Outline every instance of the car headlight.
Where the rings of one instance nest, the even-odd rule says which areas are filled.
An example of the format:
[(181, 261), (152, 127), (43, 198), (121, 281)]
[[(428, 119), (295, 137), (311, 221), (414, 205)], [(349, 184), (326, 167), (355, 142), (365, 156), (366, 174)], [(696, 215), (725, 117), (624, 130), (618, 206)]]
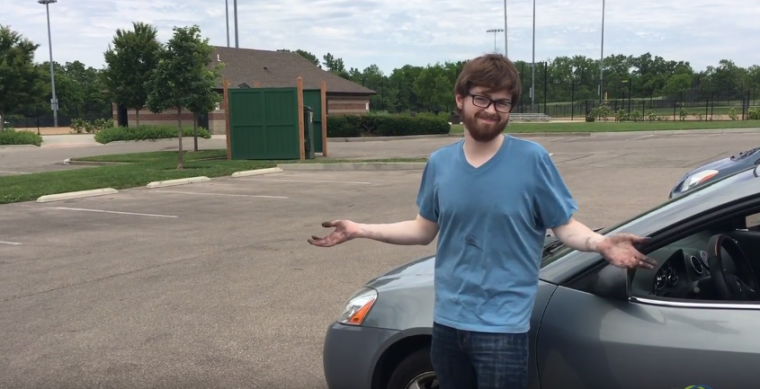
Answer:
[(707, 181), (719, 173), (719, 171), (715, 170), (706, 170), (701, 172), (700, 172), (693, 175), (684, 181), (681, 188), (681, 192), (683, 192)]
[(367, 288), (368, 289), (363, 289), (356, 293), (350, 298), (338, 320), (339, 323), (350, 325), (361, 325), (375, 302), (378, 295), (376, 290)]

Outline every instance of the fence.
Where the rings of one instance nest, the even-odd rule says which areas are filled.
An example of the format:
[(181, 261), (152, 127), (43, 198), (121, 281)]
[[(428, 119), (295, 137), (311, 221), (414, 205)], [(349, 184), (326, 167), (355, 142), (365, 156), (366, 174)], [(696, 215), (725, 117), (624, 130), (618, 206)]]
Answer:
[[(24, 116), (12, 115), (5, 119), (6, 122), (11, 123), (9, 125), (14, 128), (37, 128), (54, 127), (55, 121), (51, 112), (47, 114), (34, 116)], [(112, 115), (88, 115), (71, 117), (58, 115), (58, 127), (70, 127), (73, 120), (80, 118), (85, 120), (92, 121), (103, 118), (104, 119), (112, 119)]]
[(665, 99), (651, 99), (631, 98), (629, 99), (619, 99), (605, 100), (601, 102), (597, 99), (591, 99), (562, 103), (550, 103), (536, 104), (532, 110), (529, 103), (516, 106), (513, 112), (518, 113), (543, 113), (553, 118), (567, 118), (571, 119), (584, 118), (595, 107), (605, 104), (612, 110), (613, 114), (621, 110), (630, 115), (649, 117), (653, 116), (677, 119), (694, 120), (745, 120), (750, 109), (760, 109), (760, 102), (747, 98), (740, 100), (721, 100), (715, 99), (693, 100)]

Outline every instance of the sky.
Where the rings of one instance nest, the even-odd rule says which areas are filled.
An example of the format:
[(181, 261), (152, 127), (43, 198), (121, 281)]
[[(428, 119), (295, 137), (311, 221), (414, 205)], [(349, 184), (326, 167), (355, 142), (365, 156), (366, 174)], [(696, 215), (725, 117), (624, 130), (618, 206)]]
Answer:
[[(344, 59), (345, 66), (363, 69), (374, 63), (386, 74), (406, 64), (423, 66), (439, 62), (465, 60), (492, 51), (504, 52), (504, 33), (486, 33), (490, 29), (504, 28), (504, 0), (480, 0), (469, 3), (464, 0), (238, 0), (239, 47), (272, 50), (284, 48), (308, 50), (320, 58), (327, 52)], [(697, 71), (710, 65), (717, 66), (720, 59), (733, 59), (737, 65), (745, 67), (760, 63), (760, 50), (749, 49), (760, 32), (760, 5), (729, 6), (724, 0), (615, 0), (605, 2), (604, 54), (640, 55), (649, 52), (669, 60), (688, 60)], [(60, 0), (50, 6), (53, 59), (61, 63), (78, 60), (97, 69), (103, 66), (103, 55), (118, 28), (129, 29), (135, 20), (150, 23), (158, 28), (160, 41), (169, 40), (174, 26), (198, 25), (212, 45), (227, 46), (225, 0)], [(602, 0), (537, 0), (535, 17), (535, 61), (541, 61), (563, 55), (584, 55), (599, 59), (601, 47)], [(9, 26), (40, 45), (35, 58), (38, 63), (49, 59), (45, 6), (34, 0), (0, 0), (0, 24)], [(507, 0), (507, 55), (514, 60), (532, 61), (533, 5), (532, 0)], [(235, 47), (233, 0), (229, 0), (230, 44)]]

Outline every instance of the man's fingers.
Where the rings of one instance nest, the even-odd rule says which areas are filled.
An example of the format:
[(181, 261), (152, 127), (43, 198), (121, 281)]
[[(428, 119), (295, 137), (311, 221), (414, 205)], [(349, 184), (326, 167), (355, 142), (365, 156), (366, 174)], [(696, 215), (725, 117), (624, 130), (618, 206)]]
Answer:
[(326, 228), (334, 227), (337, 225), (338, 221), (327, 221), (322, 223), (322, 226)]

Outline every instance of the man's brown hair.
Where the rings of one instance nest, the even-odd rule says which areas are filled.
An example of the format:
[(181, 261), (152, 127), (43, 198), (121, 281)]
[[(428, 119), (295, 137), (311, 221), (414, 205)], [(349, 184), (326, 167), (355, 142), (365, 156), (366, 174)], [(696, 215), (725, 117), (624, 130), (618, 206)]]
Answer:
[(468, 96), (472, 88), (479, 87), (483, 87), (489, 92), (507, 91), (511, 96), (511, 101), (512, 107), (516, 106), (522, 93), (522, 87), (519, 75), (514, 65), (509, 59), (502, 55), (498, 54), (487, 54), (466, 62), (462, 70), (457, 79), (455, 86), (455, 94), (462, 96)]

